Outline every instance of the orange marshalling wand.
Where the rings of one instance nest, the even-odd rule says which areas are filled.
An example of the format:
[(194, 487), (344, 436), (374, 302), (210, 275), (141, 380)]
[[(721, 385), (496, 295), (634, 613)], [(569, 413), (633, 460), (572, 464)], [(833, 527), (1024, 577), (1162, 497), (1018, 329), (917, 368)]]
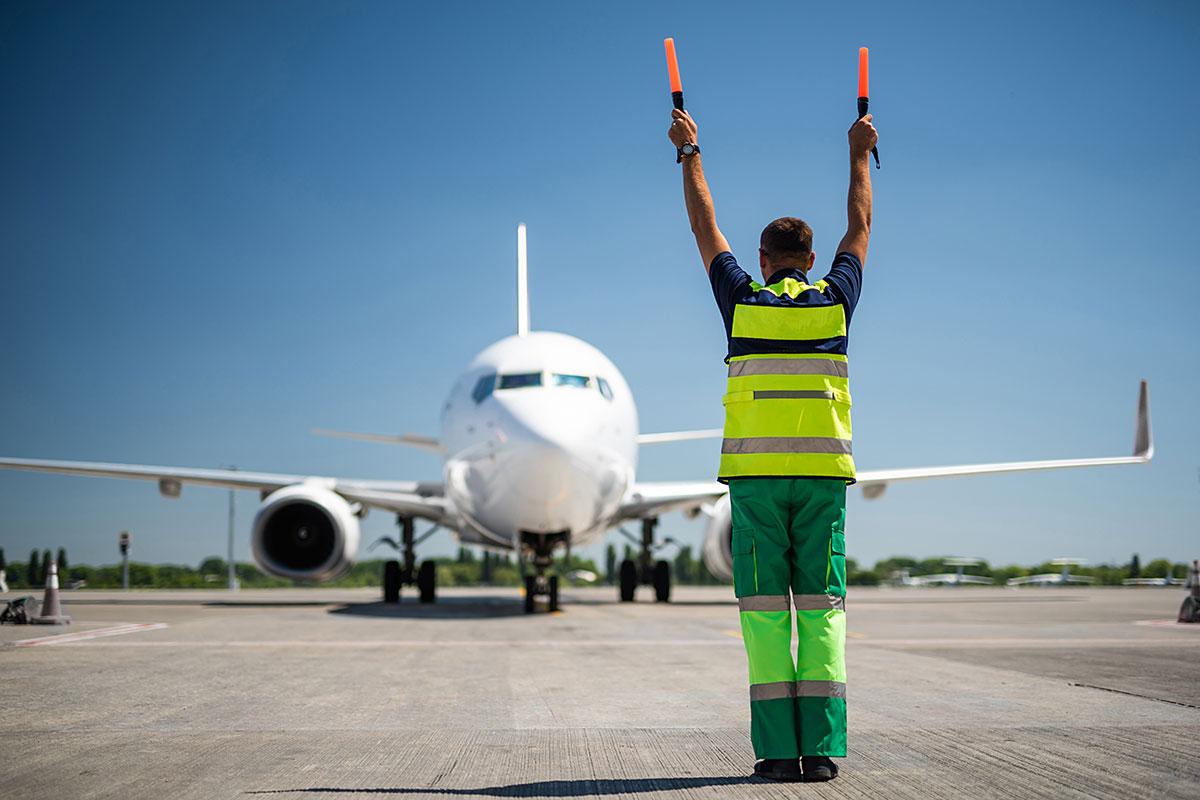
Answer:
[(684, 108), (682, 86), (673, 38), (665, 38), (664, 43), (669, 76), (670, 89), (674, 108), (681, 110)]
[[(869, 107), (869, 61), (868, 48), (862, 46), (859, 50), (858, 73), (858, 90), (857, 105), (858, 115), (860, 119), (868, 113)], [(872, 153), (878, 170), (880, 165), (878, 152), (877, 148), (872, 148)]]
[(869, 79), (868, 81), (869, 59), (868, 48), (862, 46), (859, 50), (858, 94), (860, 98), (869, 98)]

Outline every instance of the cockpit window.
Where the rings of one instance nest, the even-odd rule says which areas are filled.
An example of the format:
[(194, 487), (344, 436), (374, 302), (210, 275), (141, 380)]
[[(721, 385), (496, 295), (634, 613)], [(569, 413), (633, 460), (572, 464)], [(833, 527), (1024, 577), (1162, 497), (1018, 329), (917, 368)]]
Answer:
[(500, 375), (497, 390), (502, 390), (542, 386), (542, 373), (520, 373), (514, 374)]
[(597, 377), (596, 379), (599, 390), (603, 397), (608, 401), (612, 401), (613, 397), (613, 392), (608, 382), (603, 377)]
[(556, 374), (553, 375), (554, 385), (559, 386), (568, 386), (582, 388), (589, 388), (591, 384), (591, 378), (587, 376), (566, 374)]
[(496, 377), (496, 373), (490, 373), (481, 377), (476, 384), (472, 392), (472, 397), (477, 405), (491, 395), (495, 385)]

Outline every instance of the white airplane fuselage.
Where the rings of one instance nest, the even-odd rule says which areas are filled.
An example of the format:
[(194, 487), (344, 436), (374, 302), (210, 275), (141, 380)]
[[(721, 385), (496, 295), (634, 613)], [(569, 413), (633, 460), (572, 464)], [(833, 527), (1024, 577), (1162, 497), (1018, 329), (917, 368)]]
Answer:
[(443, 474), (446, 494), (460, 516), (463, 540), (504, 548), (517, 548), (531, 537), (557, 535), (578, 545), (600, 538), (636, 475), (638, 416), (631, 392), (621, 373), (599, 350), (576, 338), (559, 333), (535, 332), (500, 340), (479, 353), (456, 382), (442, 410), (440, 440), (446, 452)]

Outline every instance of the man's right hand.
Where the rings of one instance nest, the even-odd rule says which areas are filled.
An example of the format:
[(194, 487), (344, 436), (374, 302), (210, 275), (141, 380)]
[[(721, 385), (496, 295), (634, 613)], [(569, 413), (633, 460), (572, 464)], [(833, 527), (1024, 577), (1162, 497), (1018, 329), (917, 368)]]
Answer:
[(866, 157), (876, 145), (878, 140), (878, 134), (871, 121), (873, 115), (867, 114), (854, 123), (848, 132), (851, 157)]
[(677, 149), (686, 143), (698, 144), (698, 127), (688, 112), (677, 109), (673, 109), (672, 114), (673, 120), (668, 132), (668, 137)]

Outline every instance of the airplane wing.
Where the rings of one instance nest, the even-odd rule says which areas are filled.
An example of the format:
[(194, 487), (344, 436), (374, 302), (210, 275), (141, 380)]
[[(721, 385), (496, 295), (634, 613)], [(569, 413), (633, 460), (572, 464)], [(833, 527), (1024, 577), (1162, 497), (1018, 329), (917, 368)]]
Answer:
[(874, 499), (882, 495), (889, 483), (899, 481), (1060, 469), (1083, 467), (1147, 463), (1153, 458), (1154, 449), (1150, 420), (1148, 389), (1147, 381), (1142, 380), (1140, 386), (1135, 425), (1134, 447), (1132, 456), (1049, 460), (934, 467), (865, 471), (858, 472), (857, 483), (867, 499)]
[[(856, 484), (866, 499), (876, 499), (882, 495), (890, 483), (900, 481), (1100, 466), (1147, 463), (1152, 459), (1154, 452), (1147, 381), (1143, 380), (1140, 385), (1136, 416), (1133, 454), (1128, 456), (993, 463), (953, 466), (859, 471)], [(694, 513), (726, 493), (727, 487), (715, 481), (686, 481), (682, 482), (638, 482), (632, 486), (611, 522), (615, 525), (627, 519), (650, 517), (676, 510)], [(650, 443), (702, 438), (720, 434), (720, 430), (707, 430), (644, 435)]]
[(723, 429), (703, 429), (697, 430), (639, 434), (636, 441), (640, 445), (645, 445), (705, 439), (720, 438), (723, 434)]
[(72, 461), (8, 458), (0, 458), (0, 469), (86, 476), (158, 481), (160, 493), (168, 497), (178, 497), (184, 484), (222, 488), (255, 490), (266, 493), (288, 486), (306, 482), (316, 483), (337, 493), (350, 501), (373, 507), (424, 518), (441, 523), (447, 522), (452, 513), (440, 483), (342, 479), (328, 477), (265, 473), (225, 469), (210, 469)]
[(635, 483), (627, 493), (611, 524), (616, 524), (624, 520), (655, 516), (677, 510), (693, 513), (727, 493), (728, 487), (716, 481), (681, 481), (677, 482), (649, 482)]

